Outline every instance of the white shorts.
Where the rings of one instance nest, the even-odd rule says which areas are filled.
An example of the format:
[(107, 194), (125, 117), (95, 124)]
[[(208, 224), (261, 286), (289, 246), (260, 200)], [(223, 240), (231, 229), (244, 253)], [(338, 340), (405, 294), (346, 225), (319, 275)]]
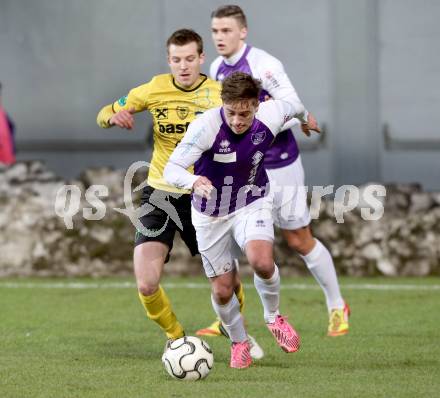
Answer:
[(284, 167), (273, 169), (266, 169), (267, 174), (270, 182), (270, 193), (273, 203), (273, 217), (274, 223), (277, 227), (288, 230), (295, 230), (310, 224), (311, 219), (307, 203), (307, 189), (305, 185), (304, 171), (300, 156), (296, 161)]
[(196, 231), (198, 248), (201, 255), (204, 269), (207, 277), (213, 277), (221, 275), (231, 271), (235, 266), (234, 259), (239, 258), (247, 243), (252, 240), (261, 240), (274, 241), (274, 235), (272, 213), (272, 204), (270, 198), (261, 198), (242, 208), (231, 214), (221, 217), (215, 217), (204, 215), (192, 208), (192, 221)]

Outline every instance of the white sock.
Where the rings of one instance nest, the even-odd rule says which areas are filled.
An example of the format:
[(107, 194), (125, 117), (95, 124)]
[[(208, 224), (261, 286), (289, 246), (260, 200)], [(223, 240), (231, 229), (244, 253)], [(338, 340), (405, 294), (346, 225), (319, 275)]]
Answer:
[(321, 287), (325, 294), (328, 311), (335, 309), (340, 309), (344, 308), (344, 301), (341, 295), (334, 265), (331, 255), (327, 248), (317, 239), (315, 239), (316, 243), (315, 247), (306, 255), (302, 257), (310, 271)]
[(243, 319), (240, 313), (240, 306), (237, 298), (234, 293), (230, 301), (224, 305), (218, 304), (211, 295), (212, 305), (214, 309), (233, 342), (242, 342), (247, 340), (247, 335), (244, 324)]
[(264, 318), (266, 323), (273, 323), (277, 315), (279, 315), (280, 289), (280, 277), (278, 268), (275, 264), (275, 271), (270, 279), (264, 279), (260, 277), (254, 272), (254, 284), (262, 302), (264, 310)]

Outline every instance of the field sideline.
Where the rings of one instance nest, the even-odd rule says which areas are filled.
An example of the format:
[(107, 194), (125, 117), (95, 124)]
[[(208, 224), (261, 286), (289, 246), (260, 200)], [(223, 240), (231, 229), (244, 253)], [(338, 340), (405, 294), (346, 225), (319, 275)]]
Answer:
[[(159, 362), (165, 339), (155, 325), (144, 316), (132, 278), (82, 279), (0, 279), (0, 394), (2, 398), (13, 397), (235, 397), (436, 397), (440, 388), (440, 278), (359, 279), (341, 278), (342, 291), (353, 310), (350, 334), (339, 338), (325, 337), (327, 317), (322, 292), (311, 278), (283, 278), (282, 312), (287, 314), (301, 335), (302, 347), (298, 353), (287, 355), (278, 348), (263, 323), (261, 306), (250, 279), (246, 280), (246, 316), (249, 329), (266, 351), (266, 357), (247, 370), (228, 369), (229, 345), (225, 338), (205, 338), (214, 351), (215, 365), (207, 379), (200, 382), (182, 382), (171, 380)], [(204, 278), (164, 278), (164, 283), (176, 312), (189, 334), (213, 321), (208, 284)]]

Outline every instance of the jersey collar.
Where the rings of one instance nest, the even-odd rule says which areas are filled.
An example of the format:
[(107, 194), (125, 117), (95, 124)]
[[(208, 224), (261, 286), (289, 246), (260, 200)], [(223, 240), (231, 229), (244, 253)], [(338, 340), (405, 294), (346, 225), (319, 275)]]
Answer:
[(227, 58), (226, 57), (223, 59), (225, 64), (229, 66), (232, 66), (236, 64), (242, 57), (246, 51), (248, 47), (248, 46), (245, 42), (244, 44), (240, 50), (238, 52), (231, 56)]
[(185, 92), (192, 92), (198, 89), (207, 79), (208, 78), (207, 75), (201, 73), (200, 76), (202, 78), (201, 82), (194, 87), (190, 89), (186, 89), (182, 87), (181, 87), (176, 83), (173, 75), (171, 75), (173, 85), (179, 90)]

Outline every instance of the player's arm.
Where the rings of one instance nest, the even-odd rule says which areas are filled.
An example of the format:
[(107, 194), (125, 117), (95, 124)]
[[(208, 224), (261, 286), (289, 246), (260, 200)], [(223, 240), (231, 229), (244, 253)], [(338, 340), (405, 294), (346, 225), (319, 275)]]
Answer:
[(315, 117), (309, 112), (307, 118), (307, 123), (301, 123), (301, 128), (304, 134), (308, 136), (312, 135), (311, 134), (311, 131), (314, 131), (318, 133), (321, 133), (318, 123)]
[[(291, 118), (291, 119), (284, 123), (284, 124), (281, 131), (285, 131), (291, 129), (296, 126), (301, 124), (300, 120), (296, 118)], [(274, 99), (269, 95), (265, 95), (264, 100), (265, 101), (269, 101)]]
[(299, 119), (295, 118), (293, 118), (289, 120), (283, 125), (282, 130), (283, 131), (290, 129), (298, 125), (302, 125)]
[(307, 119), (307, 123), (301, 123), (300, 119), (294, 118), (293, 118), (286, 122), (283, 126), (282, 131), (284, 131), (292, 128), (297, 125), (300, 125), (301, 129), (302, 129), (303, 133), (309, 136), (311, 135), (311, 131), (314, 131), (318, 133), (321, 133), (321, 131), (317, 122), (317, 121), (313, 115), (309, 112), (308, 111)]
[[(263, 123), (269, 127), (271, 131), (275, 136), (282, 131), (284, 131), (284, 127), (287, 122), (294, 118), (298, 118), (297, 108), (296, 108), (289, 102), (282, 100), (271, 100), (260, 104), (258, 112), (258, 117)], [(295, 119), (297, 124), (299, 122)]]
[[(275, 100), (273, 101), (268, 101), (269, 105), (274, 105), (275, 110), (273, 112), (278, 115), (272, 119), (272, 130), (275, 136), (281, 131), (285, 131), (287, 125), (290, 125), (289, 129), (295, 125), (300, 124), (298, 116), (296, 108), (289, 102), (282, 100)], [(306, 125), (301, 124), (301, 127), (304, 133), (308, 136), (311, 134), (309, 130), (313, 130), (319, 133), (321, 132), (317, 123), (316, 120), (310, 112), (308, 116), (309, 123)], [(291, 131), (293, 135), (293, 130), (291, 130)]]
[[(317, 122), (313, 115), (306, 110), (295, 89), (289, 78), (285, 72), (281, 62), (275, 59), (271, 59), (261, 64), (259, 73), (262, 78), (263, 88), (267, 91), (273, 99), (283, 100), (292, 104), (295, 108), (298, 115), (297, 118), (300, 121), (302, 130), (306, 135), (310, 136), (310, 130), (320, 132)], [(284, 130), (290, 129), (298, 123), (295, 119), (290, 119), (285, 125), (283, 129)]]
[(109, 128), (115, 125), (122, 128), (131, 130), (134, 126), (134, 114), (148, 109), (148, 91), (149, 87), (147, 83), (131, 90), (130, 91), (127, 96), (122, 97), (112, 104), (107, 105), (100, 110), (97, 117), (97, 124), (103, 128)]
[(171, 155), (164, 169), (164, 179), (170, 184), (182, 189), (191, 189), (201, 196), (208, 197), (213, 187), (209, 179), (203, 176), (194, 175), (188, 171), (188, 168), (195, 164), (199, 160), (203, 153), (211, 147), (215, 137), (208, 133), (209, 125), (204, 114), (191, 123), (183, 139), (175, 149)]
[[(289, 129), (295, 125), (300, 123), (297, 112), (295, 107), (292, 108), (291, 106), (292, 104), (283, 100), (276, 100), (276, 102), (280, 102), (281, 108), (281, 113), (284, 123), (279, 131), (283, 131), (287, 130), (286, 125), (290, 125)], [(310, 136), (310, 131), (312, 130), (320, 133), (321, 131), (314, 116), (309, 112), (307, 117), (308, 121), (306, 125), (301, 123), (301, 128), (304, 133), (308, 136)], [(286, 104), (288, 105), (286, 109)], [(289, 110), (289, 105), (291, 108)]]

